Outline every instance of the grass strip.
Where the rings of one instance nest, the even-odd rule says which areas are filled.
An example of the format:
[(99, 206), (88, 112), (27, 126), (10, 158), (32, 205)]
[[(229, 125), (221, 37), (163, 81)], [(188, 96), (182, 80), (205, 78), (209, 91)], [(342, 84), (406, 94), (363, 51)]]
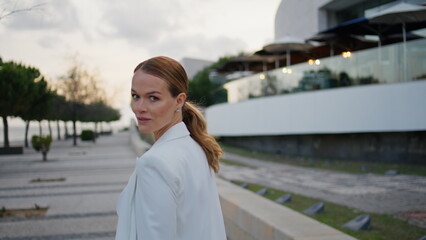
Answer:
[(245, 167), (253, 169), (256, 169), (256, 167), (252, 166), (242, 163), (226, 159), (222, 158), (220, 160), (221, 163), (226, 163), (224, 164), (234, 166)]
[[(329, 202), (292, 193), (279, 190), (278, 189), (268, 188), (268, 194), (262, 196), (273, 201), (274, 201), (281, 196), (288, 193), (292, 194), (292, 201), (284, 204), (287, 207), (341, 231), (360, 240), (394, 240), (411, 239), (416, 240), (426, 235), (426, 229), (412, 225), (403, 220), (394, 217), (388, 214), (377, 214), (360, 211), (352, 208)], [(363, 214), (369, 214), (371, 218), (371, 222), (370, 229), (365, 231), (354, 231), (342, 227), (342, 225), (358, 216)], [(307, 215), (302, 212), (319, 201), (324, 202), (324, 212), (316, 215)], [(266, 186), (250, 183), (248, 190), (256, 192)], [(239, 181), (232, 181), (235, 185), (240, 185), (245, 182)]]
[(369, 173), (384, 174), (389, 170), (394, 170), (401, 174), (424, 176), (426, 176), (426, 165), (418, 164), (396, 163), (357, 161), (352, 161), (340, 159), (313, 158), (311, 157), (286, 156), (263, 152), (252, 151), (247, 149), (230, 146), (225, 144), (221, 144), (222, 149), (226, 152), (257, 159), (287, 164), (297, 166), (314, 168), (325, 169), (357, 174), (364, 173)]

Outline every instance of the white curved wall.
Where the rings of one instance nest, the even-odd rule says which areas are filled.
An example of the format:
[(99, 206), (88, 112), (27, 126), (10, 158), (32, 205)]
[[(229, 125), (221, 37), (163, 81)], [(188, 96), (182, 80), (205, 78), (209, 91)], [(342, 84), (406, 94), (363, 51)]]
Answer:
[(319, 4), (323, 4), (324, 1), (320, 2), (316, 1), (282, 0), (278, 8), (275, 19), (275, 41), (285, 36), (290, 36), (297, 37), (302, 39), (306, 39), (312, 36), (319, 31), (318, 26), (318, 19), (319, 9), (318, 11)]
[(209, 134), (217, 136), (281, 135), (292, 134), (333, 133), (368, 132), (409, 131), (426, 130), (426, 80), (412, 82), (352, 87), (284, 95), (260, 98), (237, 103), (215, 105), (206, 109), (206, 115)]

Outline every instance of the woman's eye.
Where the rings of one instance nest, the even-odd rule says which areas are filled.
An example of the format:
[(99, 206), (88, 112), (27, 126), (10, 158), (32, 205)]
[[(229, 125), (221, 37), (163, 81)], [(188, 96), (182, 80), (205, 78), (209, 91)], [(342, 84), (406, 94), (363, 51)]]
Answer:
[(131, 94), (132, 99), (137, 99), (140, 97), (136, 94)]
[(154, 96), (150, 96), (149, 99), (152, 101), (156, 101), (160, 99)]

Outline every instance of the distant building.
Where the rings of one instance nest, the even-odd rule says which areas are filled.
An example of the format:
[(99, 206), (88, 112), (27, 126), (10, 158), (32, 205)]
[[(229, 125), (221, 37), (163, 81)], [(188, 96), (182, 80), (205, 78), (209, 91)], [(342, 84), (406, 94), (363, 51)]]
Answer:
[[(306, 39), (312, 36), (318, 32), (341, 23), (364, 16), (366, 10), (392, 3), (401, 2), (393, 0), (311, 0), (307, 1), (291, 0), (282, 0), (276, 13), (275, 22), (275, 41), (285, 36), (291, 36)], [(419, 4), (425, 3), (425, 0), (404, 0), (408, 3)]]
[[(426, 38), (413, 31), (425, 30), (426, 23), (423, 19), (407, 30), (407, 43), (403, 43), (401, 30), (402, 22), (391, 25), (382, 24), (377, 31), (381, 31), (381, 42), (369, 42), (367, 38), (371, 33), (367, 30), (373, 27), (368, 17), (374, 13), (403, 3), (414, 4), (421, 8), (425, 0), (407, 0), (403, 1), (381, 0), (282, 0), (277, 11), (275, 25), (275, 41), (287, 36), (306, 40), (316, 35), (327, 39), (316, 52), (311, 51), (298, 55), (292, 55), (295, 59), (310, 56), (310, 58), (299, 62), (291, 61), (292, 65), (261, 72), (230, 81), (224, 85), (228, 93), (228, 103), (211, 106), (205, 110), (209, 133), (219, 137), (226, 143), (259, 151), (266, 151), (289, 156), (321, 157), (331, 159), (347, 159), (369, 161), (426, 163)], [(362, 48), (358, 45), (369, 45)], [(320, 58), (315, 57), (322, 53)]]
[(180, 61), (187, 73), (189, 79), (192, 80), (192, 79), (196, 74), (197, 73), (204, 68), (214, 63), (215, 62), (211, 61), (199, 59), (185, 57)]

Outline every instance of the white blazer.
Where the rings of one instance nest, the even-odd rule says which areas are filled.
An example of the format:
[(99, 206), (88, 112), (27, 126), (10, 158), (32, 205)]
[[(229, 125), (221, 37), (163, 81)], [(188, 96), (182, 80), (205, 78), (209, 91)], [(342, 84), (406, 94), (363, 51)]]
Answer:
[(160, 137), (148, 151), (136, 160), (136, 168), (119, 198), (117, 204), (118, 222), (115, 240), (226, 240), (223, 218), (217, 191), (214, 174), (209, 167), (204, 151), (190, 136), (185, 124), (181, 122), (172, 127)]

